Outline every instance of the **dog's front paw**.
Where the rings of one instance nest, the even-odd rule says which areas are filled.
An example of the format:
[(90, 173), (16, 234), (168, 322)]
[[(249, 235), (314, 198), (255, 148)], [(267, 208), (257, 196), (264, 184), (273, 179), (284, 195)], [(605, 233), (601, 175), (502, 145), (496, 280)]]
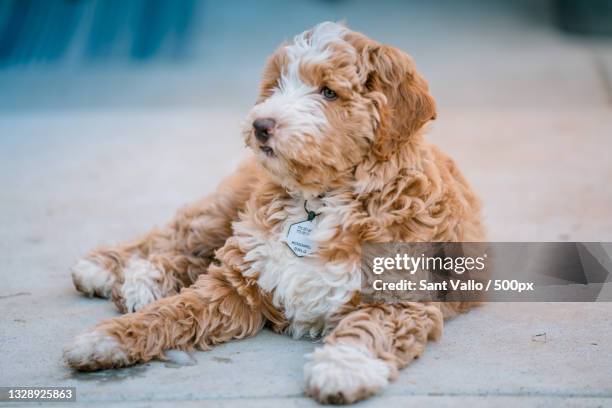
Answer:
[(69, 366), (80, 371), (93, 371), (110, 368), (116, 368), (125, 366), (129, 364), (128, 353), (117, 338), (101, 330), (94, 330), (77, 336), (69, 346), (64, 349), (64, 358)]
[(303, 369), (306, 383), (306, 393), (321, 403), (330, 404), (349, 404), (368, 397), (378, 392), (387, 385), (390, 372), (389, 366), (383, 361), (373, 356), (367, 349), (347, 344), (329, 344), (317, 349), (314, 353), (307, 356), (309, 360)]
[(113, 300), (117, 307), (122, 312), (134, 312), (140, 310), (145, 306), (165, 296), (168, 290), (165, 290), (163, 285), (164, 273), (152, 263), (144, 259), (138, 258), (132, 258), (123, 270), (124, 276), (124, 281), (122, 285), (118, 285), (113, 289), (112, 296)]
[(71, 274), (74, 285), (77, 290), (89, 296), (95, 296), (107, 298), (111, 295), (111, 291), (116, 280), (116, 278), (114, 274), (99, 264), (89, 259), (84, 258), (78, 261), (71, 269)]

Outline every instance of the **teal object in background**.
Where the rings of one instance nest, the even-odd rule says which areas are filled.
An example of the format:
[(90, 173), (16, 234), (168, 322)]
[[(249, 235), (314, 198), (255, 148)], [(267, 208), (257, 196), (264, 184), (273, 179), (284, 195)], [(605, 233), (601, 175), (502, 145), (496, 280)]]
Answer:
[(0, 64), (9, 65), (40, 61), (53, 61), (65, 58), (72, 52), (76, 52), (76, 57), (91, 60), (111, 58), (145, 60), (155, 57), (180, 57), (190, 42), (190, 32), (198, 6), (204, 2), (193, 0), (98, 0), (94, 1), (74, 0), (0, 0)]

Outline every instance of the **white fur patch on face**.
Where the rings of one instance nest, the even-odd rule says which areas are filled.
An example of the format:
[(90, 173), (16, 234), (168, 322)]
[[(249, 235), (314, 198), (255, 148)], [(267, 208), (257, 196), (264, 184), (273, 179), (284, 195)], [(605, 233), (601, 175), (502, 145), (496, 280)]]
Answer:
[(254, 107), (247, 118), (248, 125), (258, 118), (272, 118), (279, 124), (277, 132), (278, 136), (268, 142), (274, 149), (278, 140), (291, 135), (294, 147), (299, 148), (299, 143), (306, 141), (298, 136), (306, 134), (313, 137), (320, 135), (328, 124), (324, 111), (325, 107), (322, 98), (319, 94), (319, 90), (322, 84), (308, 84), (300, 77), (300, 66), (305, 63), (313, 63), (322, 62), (331, 57), (332, 51), (327, 47), (332, 43), (344, 42), (343, 36), (348, 30), (344, 27), (336, 23), (326, 22), (318, 25), (311, 31), (305, 32), (295, 37), (292, 44), (285, 47), (289, 61), (282, 74), (277, 87), (272, 96)]
[(331, 55), (331, 51), (326, 47), (330, 44), (336, 42), (344, 42), (343, 37), (349, 30), (344, 26), (340, 24), (332, 22), (323, 22), (314, 27), (312, 30), (306, 31), (294, 37), (292, 44), (286, 47), (290, 57), (294, 61), (299, 60), (322, 61), (326, 59)]
[(80, 259), (71, 269), (71, 274), (75, 287), (80, 291), (90, 296), (97, 296), (107, 298), (110, 296), (112, 288), (116, 280), (115, 275), (100, 265), (88, 259)]
[(64, 358), (69, 365), (74, 368), (89, 370), (116, 367), (127, 365), (128, 361), (127, 354), (115, 337), (101, 331), (95, 330), (78, 335), (68, 347), (64, 351)]
[(126, 310), (130, 312), (138, 311), (145, 306), (164, 296), (164, 292), (161, 283), (163, 276), (163, 272), (150, 262), (140, 258), (132, 258), (123, 270), (124, 276), (124, 282), (120, 290)]
[(390, 370), (388, 365), (383, 361), (375, 357), (366, 348), (348, 344), (329, 344), (315, 350), (312, 354), (306, 356), (308, 360), (304, 368), (304, 373), (306, 392), (319, 401), (325, 403), (351, 403), (376, 393), (388, 385)]

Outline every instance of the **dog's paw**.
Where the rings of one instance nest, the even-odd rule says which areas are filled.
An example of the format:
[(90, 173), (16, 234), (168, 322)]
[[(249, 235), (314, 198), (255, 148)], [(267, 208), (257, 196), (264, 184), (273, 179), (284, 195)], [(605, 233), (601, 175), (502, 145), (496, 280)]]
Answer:
[(73, 368), (80, 371), (92, 371), (110, 368), (116, 368), (125, 366), (129, 364), (128, 354), (117, 338), (100, 330), (95, 330), (78, 335), (69, 346), (64, 349), (64, 358), (68, 365)]
[(74, 285), (77, 290), (89, 296), (96, 296), (106, 298), (110, 297), (116, 278), (113, 273), (97, 263), (91, 260), (85, 258), (78, 261), (71, 269), (71, 274)]
[(124, 278), (123, 284), (113, 289), (112, 297), (118, 309), (122, 312), (134, 312), (140, 310), (145, 306), (165, 296), (165, 291), (162, 284), (164, 277), (163, 272), (150, 262), (144, 259), (138, 258), (132, 258), (128, 263), (123, 270)]
[(306, 393), (321, 403), (328, 404), (349, 404), (368, 397), (378, 392), (387, 385), (390, 371), (389, 366), (383, 361), (374, 357), (367, 349), (347, 344), (324, 345), (307, 356), (309, 360), (304, 368), (304, 373), (306, 385)]

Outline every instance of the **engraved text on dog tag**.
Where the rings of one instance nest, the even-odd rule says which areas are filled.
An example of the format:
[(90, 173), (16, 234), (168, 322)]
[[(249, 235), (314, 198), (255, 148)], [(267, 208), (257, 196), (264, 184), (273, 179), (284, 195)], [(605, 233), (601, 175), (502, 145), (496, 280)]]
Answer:
[(306, 220), (298, 223), (292, 224), (289, 228), (286, 239), (286, 243), (296, 256), (301, 257), (311, 254), (315, 251), (316, 247), (314, 242), (311, 240), (310, 235), (314, 228), (314, 223), (310, 220)]

